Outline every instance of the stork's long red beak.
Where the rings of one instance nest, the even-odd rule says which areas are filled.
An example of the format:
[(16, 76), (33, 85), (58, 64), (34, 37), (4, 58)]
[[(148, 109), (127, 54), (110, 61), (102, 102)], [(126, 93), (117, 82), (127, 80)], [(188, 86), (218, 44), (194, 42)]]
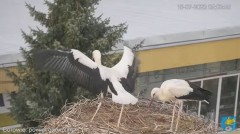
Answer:
[(149, 108), (150, 107), (153, 101), (153, 99), (152, 97), (149, 104)]

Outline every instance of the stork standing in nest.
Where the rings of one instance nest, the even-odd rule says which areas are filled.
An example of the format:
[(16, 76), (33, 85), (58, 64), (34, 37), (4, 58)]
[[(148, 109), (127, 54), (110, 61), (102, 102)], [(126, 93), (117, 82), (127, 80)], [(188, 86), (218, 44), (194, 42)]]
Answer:
[[(75, 82), (89, 90), (96, 93), (101, 94), (102, 97), (106, 96), (107, 92), (111, 93), (112, 97), (112, 101), (116, 103), (122, 104), (120, 115), (118, 121), (118, 128), (120, 123), (124, 105), (129, 104), (136, 104), (138, 100), (137, 98), (130, 94), (134, 91), (135, 81), (138, 68), (137, 61), (135, 55), (131, 49), (125, 46), (124, 45), (124, 50), (123, 55), (120, 61), (114, 66), (110, 68), (105, 66), (101, 64), (101, 54), (99, 50), (94, 50), (92, 54), (94, 61), (93, 61), (81, 52), (72, 48), (70, 51), (46, 50), (41, 50), (33, 53), (33, 58), (36, 68), (43, 70), (48, 70), (57, 72), (63, 74), (69, 78), (73, 79)], [(100, 101), (97, 109), (91, 120), (92, 121), (97, 113), (101, 106), (102, 102)]]
[(184, 80), (178, 79), (171, 79), (163, 82), (160, 88), (153, 88), (151, 92), (151, 101), (149, 105), (152, 103), (153, 99), (157, 99), (164, 102), (168, 102), (173, 101), (175, 102), (172, 114), (172, 119), (171, 124), (170, 131), (172, 131), (173, 124), (176, 107), (176, 103), (180, 103), (180, 107), (178, 113), (177, 121), (175, 129), (176, 132), (177, 130), (180, 117), (180, 113), (182, 112), (183, 105), (183, 101), (204, 101), (207, 103), (209, 103), (212, 93), (209, 91), (201, 88), (195, 85)]

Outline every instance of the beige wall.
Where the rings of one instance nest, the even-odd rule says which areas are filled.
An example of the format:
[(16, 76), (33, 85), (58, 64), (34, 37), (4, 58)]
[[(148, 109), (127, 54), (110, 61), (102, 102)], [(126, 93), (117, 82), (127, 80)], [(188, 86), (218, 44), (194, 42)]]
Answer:
[[(0, 68), (0, 93), (3, 93), (15, 91), (17, 90), (17, 87), (13, 84), (11, 79), (7, 76), (5, 70), (2, 68)], [(10, 67), (6, 68), (14, 72), (18, 72), (17, 71), (16, 67)]]
[(172, 68), (188, 66), (193, 65), (209, 63), (214, 62), (225, 61), (235, 59), (239, 59), (240, 57), (240, 38), (236, 38), (232, 39), (223, 40), (208, 42), (200, 43), (185, 45), (169, 47), (149, 50), (138, 52), (140, 61), (141, 59), (140, 72), (146, 72), (150, 71), (168, 69)]

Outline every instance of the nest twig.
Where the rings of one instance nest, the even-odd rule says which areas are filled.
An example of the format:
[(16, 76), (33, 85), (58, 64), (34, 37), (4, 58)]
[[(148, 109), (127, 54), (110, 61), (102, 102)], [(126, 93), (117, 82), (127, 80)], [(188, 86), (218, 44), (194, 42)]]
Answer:
[[(170, 127), (171, 121), (173, 104), (162, 104), (154, 102), (150, 108), (148, 105), (149, 102), (145, 100), (140, 101), (135, 105), (126, 105), (122, 117), (120, 126), (118, 129), (117, 124), (118, 118), (120, 113), (121, 105), (113, 103), (111, 100), (104, 100), (101, 107), (93, 121), (91, 123), (90, 121), (93, 115), (97, 108), (99, 102), (96, 100), (91, 100), (85, 99), (70, 105), (65, 105), (62, 110), (62, 114), (58, 117), (53, 117), (48, 120), (44, 122), (44, 128), (42, 133), (49, 134), (113, 134), (152, 134), (171, 133), (167, 131)], [(211, 122), (205, 123), (204, 119), (182, 113), (181, 115), (181, 119), (179, 123), (179, 127), (177, 133), (188, 134), (190, 133), (195, 134), (210, 134), (214, 133), (214, 124)]]

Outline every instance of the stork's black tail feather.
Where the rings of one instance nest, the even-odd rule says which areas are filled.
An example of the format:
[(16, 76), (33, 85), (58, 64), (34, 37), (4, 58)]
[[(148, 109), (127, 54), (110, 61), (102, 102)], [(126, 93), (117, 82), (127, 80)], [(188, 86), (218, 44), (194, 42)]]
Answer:
[(210, 103), (210, 100), (212, 96), (212, 92), (211, 92), (200, 87), (192, 83), (188, 82), (190, 86), (193, 90), (193, 92), (192, 92), (187, 95), (179, 97), (175, 97), (178, 99), (189, 99), (193, 100), (206, 101), (208, 103)]
[(194, 89), (198, 90), (199, 93), (200, 91), (200, 96), (201, 96), (203, 100), (207, 101), (209, 103), (212, 96), (212, 92), (211, 92), (200, 87), (192, 83), (189, 83), (190, 86)]

